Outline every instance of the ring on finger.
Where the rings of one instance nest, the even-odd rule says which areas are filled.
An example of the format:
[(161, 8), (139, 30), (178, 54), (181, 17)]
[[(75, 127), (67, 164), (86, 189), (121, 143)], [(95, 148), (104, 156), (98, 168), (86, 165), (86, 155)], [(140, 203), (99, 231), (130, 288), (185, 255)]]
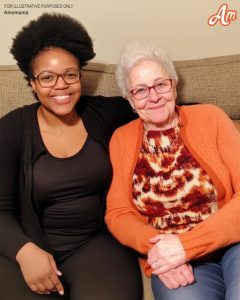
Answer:
[(158, 260), (155, 260), (155, 264), (156, 268), (160, 268), (160, 264), (159, 264)]

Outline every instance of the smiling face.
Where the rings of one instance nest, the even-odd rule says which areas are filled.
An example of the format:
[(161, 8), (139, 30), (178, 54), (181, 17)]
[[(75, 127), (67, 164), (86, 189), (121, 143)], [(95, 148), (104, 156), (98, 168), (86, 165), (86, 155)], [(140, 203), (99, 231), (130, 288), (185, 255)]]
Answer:
[[(80, 80), (75, 83), (71, 84), (66, 83), (61, 76), (59, 76), (55, 85), (51, 87), (42, 87), (39, 83), (37, 79), (30, 81), (32, 87), (38, 98), (41, 103), (43, 109), (48, 112), (60, 117), (70, 115), (75, 110), (75, 106), (79, 99), (81, 94), (81, 84)], [(33, 62), (33, 74), (39, 74), (43, 72), (54, 72), (60, 74), (72, 69), (77, 71), (79, 67), (78, 61), (74, 55), (67, 51), (63, 49), (59, 48), (49, 48), (45, 49), (37, 55)]]
[[(175, 112), (176, 89), (176, 85), (173, 79), (172, 81), (172, 85), (168, 91), (161, 94), (156, 92), (154, 88), (151, 88), (148, 96), (138, 101), (129, 91), (128, 99), (133, 108), (135, 109), (139, 116), (144, 122), (146, 126), (150, 129), (157, 129), (168, 128), (172, 123), (177, 116)], [(128, 75), (128, 90), (131, 91), (137, 89), (142, 89), (142, 87), (151, 87), (162, 82), (162, 80), (169, 79), (169, 76), (164, 69), (158, 62), (149, 60), (144, 60), (137, 63), (131, 70)]]

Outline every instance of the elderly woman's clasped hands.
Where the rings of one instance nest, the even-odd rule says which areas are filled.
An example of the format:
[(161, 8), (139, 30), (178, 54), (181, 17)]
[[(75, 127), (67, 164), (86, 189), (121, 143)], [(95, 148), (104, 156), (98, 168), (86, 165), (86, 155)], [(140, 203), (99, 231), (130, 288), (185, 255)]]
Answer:
[(185, 286), (194, 282), (194, 276), (192, 266), (186, 262), (186, 257), (184, 249), (177, 235), (173, 234), (159, 234), (148, 240), (155, 245), (151, 248), (148, 253), (148, 262), (152, 269), (152, 274), (158, 275), (159, 279), (164, 283), (166, 287), (171, 288), (176, 288), (180, 286)]

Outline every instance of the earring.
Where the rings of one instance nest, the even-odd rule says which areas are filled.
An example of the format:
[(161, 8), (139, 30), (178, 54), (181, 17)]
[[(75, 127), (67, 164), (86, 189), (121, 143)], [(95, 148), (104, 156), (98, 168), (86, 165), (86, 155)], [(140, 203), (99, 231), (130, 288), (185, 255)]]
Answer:
[(134, 114), (137, 114), (136, 110), (132, 107), (132, 110)]

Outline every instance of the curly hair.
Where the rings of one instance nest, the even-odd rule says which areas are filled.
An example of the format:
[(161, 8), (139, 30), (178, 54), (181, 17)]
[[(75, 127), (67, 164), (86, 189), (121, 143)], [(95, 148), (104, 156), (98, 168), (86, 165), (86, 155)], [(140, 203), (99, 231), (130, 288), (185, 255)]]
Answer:
[(32, 63), (35, 57), (44, 49), (50, 47), (56, 47), (64, 49), (70, 52), (78, 59), (80, 67), (86, 65), (88, 61), (95, 56), (92, 40), (84, 26), (75, 19), (67, 15), (56, 13), (51, 14), (47, 13), (43, 13), (38, 19), (31, 21), (19, 31), (13, 40), (13, 43), (10, 52), (16, 60), (21, 71), (25, 74), (28, 80), (32, 74)]
[(128, 93), (127, 82), (128, 75), (130, 70), (139, 62), (143, 60), (151, 60), (156, 62), (160, 64), (172, 79), (174, 79), (177, 84), (178, 80), (178, 77), (173, 63), (168, 56), (166, 52), (152, 41), (142, 40), (133, 40), (128, 43), (122, 53), (117, 64), (116, 76), (118, 85), (120, 89), (123, 96), (127, 97)]

